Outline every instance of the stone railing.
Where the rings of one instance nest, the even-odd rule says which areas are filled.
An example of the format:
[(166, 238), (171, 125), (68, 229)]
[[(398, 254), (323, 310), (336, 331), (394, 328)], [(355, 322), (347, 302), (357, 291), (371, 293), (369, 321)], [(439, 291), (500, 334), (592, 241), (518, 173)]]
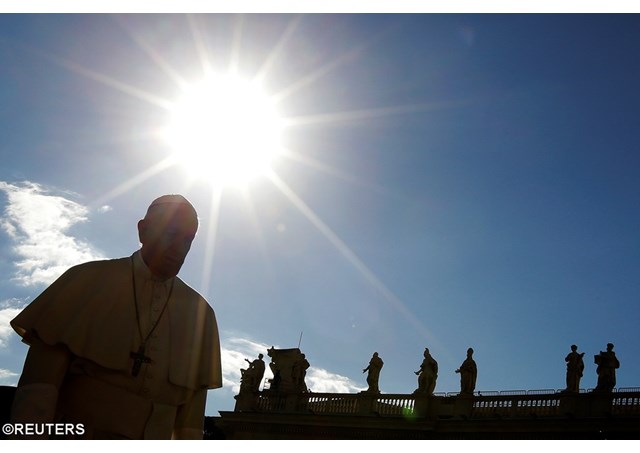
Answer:
[(481, 396), (476, 398), (473, 404), (472, 413), (472, 418), (497, 417), (495, 416), (506, 417), (545, 416), (553, 416), (562, 414), (561, 403), (564, 394), (558, 393), (546, 394), (542, 393), (526, 394), (515, 394), (511, 395), (507, 394), (495, 396)]
[(633, 388), (622, 388), (612, 395), (612, 415), (640, 415), (640, 387), (635, 387)]
[(365, 392), (356, 394), (312, 393), (282, 393), (266, 391), (253, 394), (236, 396), (236, 412), (282, 413), (326, 415), (352, 415), (386, 417), (409, 417), (446, 418), (459, 417), (476, 419), (571, 416), (606, 416), (610, 415), (633, 416), (640, 416), (640, 388), (622, 388), (610, 393), (604, 393), (585, 391), (575, 394), (551, 390), (515, 390), (496, 392), (477, 392), (473, 395), (460, 395), (456, 393), (436, 394), (431, 397), (419, 394), (374, 394)]

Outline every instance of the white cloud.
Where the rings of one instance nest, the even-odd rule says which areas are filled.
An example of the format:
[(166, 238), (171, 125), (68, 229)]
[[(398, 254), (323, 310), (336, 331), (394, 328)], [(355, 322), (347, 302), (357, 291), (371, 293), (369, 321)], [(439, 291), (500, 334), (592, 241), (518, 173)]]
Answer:
[[(221, 349), (223, 376), (223, 388), (230, 388), (235, 395), (239, 392), (241, 374), (240, 369), (245, 369), (249, 366), (245, 359), (253, 361), (260, 352), (266, 356), (266, 351), (272, 346), (241, 338), (234, 337), (228, 340), (221, 345)], [(267, 365), (264, 378), (269, 379), (274, 376)]]
[(13, 252), (17, 255), (16, 272), (12, 279), (23, 285), (49, 284), (71, 266), (79, 263), (102, 258), (102, 255), (94, 250), (91, 245), (68, 234), (69, 229), (75, 224), (87, 221), (88, 209), (82, 205), (61, 196), (52, 194), (39, 184), (27, 182), (16, 185), (0, 181), (0, 189), (6, 193), (8, 202), (5, 207), (0, 226), (8, 235), (13, 242)]
[[(4, 302), (0, 302), (0, 349), (8, 347), (8, 339), (13, 336), (18, 337), (9, 323), (22, 309), (25, 303), (16, 299), (12, 299)], [(0, 385), (16, 385), (19, 377), (18, 373), (6, 369), (0, 368)]]
[(349, 378), (338, 374), (332, 373), (324, 369), (312, 367), (310, 367), (305, 380), (308, 388), (314, 392), (319, 393), (356, 393), (367, 389), (367, 387), (358, 387), (356, 383)]
[[(221, 347), (224, 388), (229, 388), (235, 394), (239, 393), (241, 369), (245, 369), (249, 366), (245, 359), (252, 361), (260, 353), (264, 354), (267, 364), (264, 379), (274, 378), (268, 364), (267, 349), (273, 346), (242, 338), (234, 337), (224, 342)], [(305, 381), (310, 391), (317, 393), (356, 393), (366, 389), (359, 386), (349, 378), (312, 365), (307, 371)]]
[(10, 321), (22, 310), (22, 307), (11, 307), (9, 302), (5, 303), (0, 303), (0, 348), (6, 347), (8, 339), (15, 334), (13, 329), (10, 325)]
[(16, 385), (18, 380), (19, 374), (5, 369), (0, 368), (0, 384), (3, 385), (10, 385), (14, 386)]

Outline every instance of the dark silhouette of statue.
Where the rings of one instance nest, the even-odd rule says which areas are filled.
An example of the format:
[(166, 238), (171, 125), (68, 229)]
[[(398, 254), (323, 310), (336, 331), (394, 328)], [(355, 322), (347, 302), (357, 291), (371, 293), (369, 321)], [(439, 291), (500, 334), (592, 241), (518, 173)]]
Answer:
[(292, 369), (292, 376), (294, 385), (297, 391), (302, 392), (309, 392), (305, 382), (306, 370), (310, 367), (310, 363), (307, 360), (305, 354), (301, 354), (299, 359), (294, 362)]
[(580, 380), (583, 375), (584, 366), (583, 357), (585, 353), (578, 353), (576, 344), (571, 346), (571, 352), (564, 358), (567, 364), (566, 379), (566, 386), (565, 392), (579, 393)]
[(477, 378), (477, 367), (476, 363), (472, 357), (474, 351), (471, 347), (467, 351), (467, 357), (461, 365), (455, 372), (460, 374), (461, 384), (461, 394), (467, 394), (472, 395), (475, 389), (476, 382)]
[(270, 379), (269, 381), (271, 385), (270, 386), (270, 390), (276, 391), (280, 391), (280, 387), (282, 380), (281, 373), (279, 369), (275, 372), (273, 379)]
[(594, 356), (594, 361), (597, 366), (596, 371), (598, 375), (597, 385), (595, 391), (611, 392), (615, 388), (616, 382), (616, 369), (619, 368), (620, 364), (613, 350), (614, 346), (612, 343), (607, 343), (607, 351), (602, 351), (597, 355)]
[(286, 393), (296, 393), (308, 391), (305, 381), (306, 372), (310, 365), (305, 356), (298, 348), (278, 349), (272, 347), (266, 351), (271, 359), (269, 366), (274, 375), (273, 379), (269, 379), (270, 386), (268, 390)]
[(423, 354), (424, 358), (419, 370), (414, 373), (418, 376), (418, 389), (413, 393), (425, 393), (429, 395), (433, 394), (436, 384), (438, 369), (438, 365), (435, 359), (431, 356), (428, 348), (426, 348)]
[(257, 359), (251, 362), (245, 358), (249, 365), (248, 369), (241, 369), (241, 381), (240, 392), (258, 392), (259, 390), (260, 384), (264, 376), (265, 368), (265, 364), (263, 360), (263, 354), (260, 353)]
[(380, 393), (379, 386), (379, 377), (381, 369), (384, 363), (380, 357), (379, 357), (377, 352), (374, 353), (368, 365), (364, 370), (363, 368), (363, 373), (368, 371), (367, 380), (367, 384), (370, 386), (366, 392), (371, 393)]

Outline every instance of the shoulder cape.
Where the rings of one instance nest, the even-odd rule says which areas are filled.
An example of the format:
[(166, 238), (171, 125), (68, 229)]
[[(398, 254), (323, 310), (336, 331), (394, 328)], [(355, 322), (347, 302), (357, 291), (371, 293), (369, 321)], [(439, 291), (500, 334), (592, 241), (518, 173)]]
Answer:
[[(130, 257), (85, 263), (70, 268), (11, 321), (11, 325), (28, 345), (33, 334), (49, 345), (64, 344), (76, 355), (90, 360), (106, 368), (128, 372), (130, 365), (130, 353), (136, 343), (136, 318), (132, 295), (131, 262)], [(194, 390), (205, 388), (220, 388), (222, 383), (219, 336), (214, 311), (204, 298), (176, 276), (173, 295), (168, 306), (171, 329), (170, 372), (169, 379), (174, 384)]]

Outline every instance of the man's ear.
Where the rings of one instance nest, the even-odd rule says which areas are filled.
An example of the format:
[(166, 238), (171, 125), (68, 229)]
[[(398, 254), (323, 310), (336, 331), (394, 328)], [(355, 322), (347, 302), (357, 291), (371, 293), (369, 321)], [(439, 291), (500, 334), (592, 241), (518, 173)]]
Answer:
[(146, 228), (146, 224), (144, 219), (140, 219), (137, 225), (138, 229), (138, 235), (140, 243), (143, 244), (145, 243), (146, 233), (147, 229)]

